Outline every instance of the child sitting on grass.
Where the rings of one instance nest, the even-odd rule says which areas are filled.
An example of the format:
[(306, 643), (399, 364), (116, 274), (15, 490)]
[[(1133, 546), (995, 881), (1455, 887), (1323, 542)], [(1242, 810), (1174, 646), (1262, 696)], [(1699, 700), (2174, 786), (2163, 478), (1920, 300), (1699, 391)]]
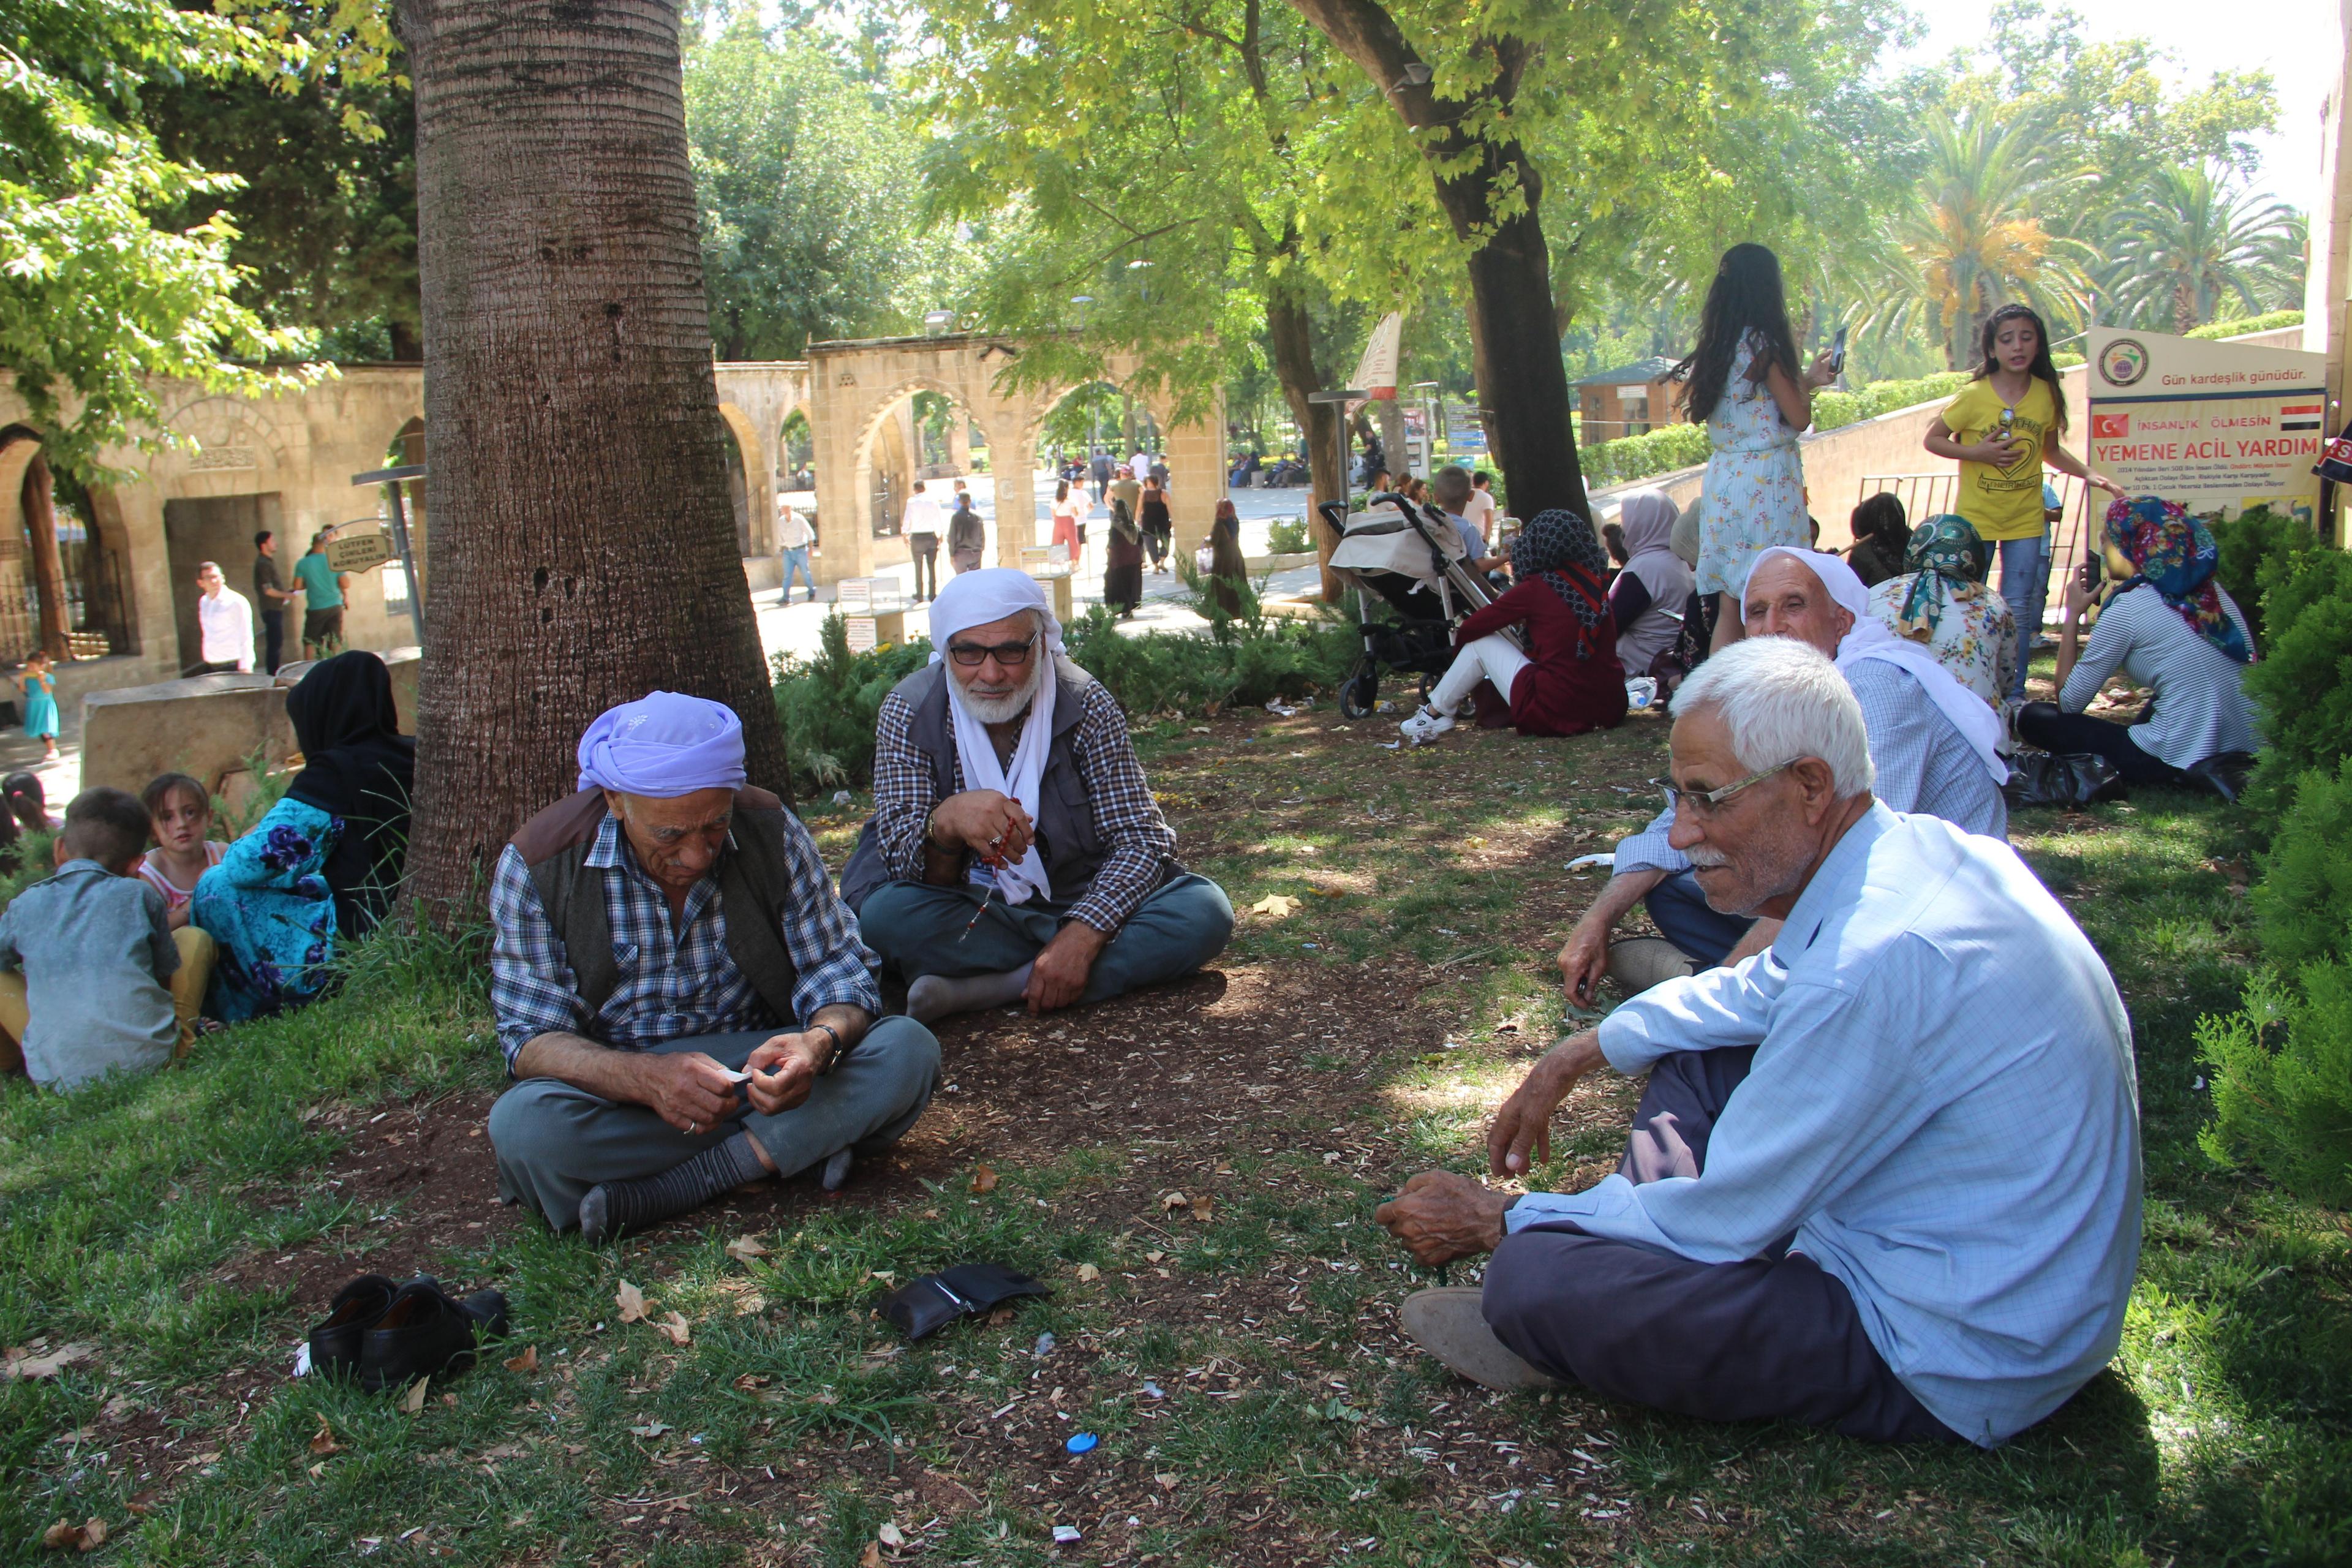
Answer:
[(213, 818), (209, 793), (199, 780), (181, 772), (160, 774), (143, 789), (139, 798), (149, 817), (156, 847), (142, 858), (138, 873), (164, 898), (170, 927), (176, 931), (188, 925), (190, 905), (199, 877), (221, 861), (228, 846), (207, 836)]
[(21, 1065), (38, 1084), (67, 1090), (116, 1070), (146, 1071), (184, 1053), (212, 964), (213, 942), (201, 930), (170, 931), (162, 897), (139, 874), (149, 833), (149, 816), (136, 796), (102, 786), (84, 791), (69, 804), (55, 848), (56, 874), (16, 895), (0, 919), (0, 1069)]

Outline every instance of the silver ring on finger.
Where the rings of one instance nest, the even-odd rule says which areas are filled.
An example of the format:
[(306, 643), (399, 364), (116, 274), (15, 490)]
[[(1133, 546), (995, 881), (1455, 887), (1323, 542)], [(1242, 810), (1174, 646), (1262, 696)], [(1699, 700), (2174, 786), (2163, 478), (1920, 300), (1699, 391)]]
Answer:
[(690, 1122), (688, 1131), (690, 1134), (698, 1134), (699, 1128), (698, 1122)]

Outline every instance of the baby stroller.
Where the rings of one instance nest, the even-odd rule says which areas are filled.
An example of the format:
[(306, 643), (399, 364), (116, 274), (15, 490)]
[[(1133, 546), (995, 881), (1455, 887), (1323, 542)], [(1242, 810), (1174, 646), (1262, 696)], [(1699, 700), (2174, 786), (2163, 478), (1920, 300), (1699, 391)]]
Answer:
[[(1456, 531), (1444, 515), (1430, 508), (1415, 508), (1398, 496), (1383, 494), (1370, 498), (1366, 510), (1349, 514), (1340, 502), (1324, 502), (1319, 511), (1341, 537), (1329, 563), (1355, 589), (1363, 651), (1339, 693), (1342, 714), (1351, 720), (1368, 717), (1375, 710), (1381, 667), (1419, 676), (1423, 697), (1454, 658), (1454, 631), (1460, 621), (1498, 596), (1485, 578), (1471, 569)], [(1380, 617), (1371, 607), (1375, 595), (1391, 614)], [(1524, 646), (1516, 627), (1502, 634)]]

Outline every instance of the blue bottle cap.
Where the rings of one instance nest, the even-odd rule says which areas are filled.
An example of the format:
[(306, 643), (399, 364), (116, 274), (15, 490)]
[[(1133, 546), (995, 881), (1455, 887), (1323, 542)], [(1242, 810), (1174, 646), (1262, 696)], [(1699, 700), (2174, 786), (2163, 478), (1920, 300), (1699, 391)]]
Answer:
[(1083, 1455), (1094, 1449), (1097, 1445), (1099, 1440), (1096, 1434), (1086, 1432), (1078, 1432), (1070, 1436), (1066, 1443), (1066, 1451), (1074, 1455)]

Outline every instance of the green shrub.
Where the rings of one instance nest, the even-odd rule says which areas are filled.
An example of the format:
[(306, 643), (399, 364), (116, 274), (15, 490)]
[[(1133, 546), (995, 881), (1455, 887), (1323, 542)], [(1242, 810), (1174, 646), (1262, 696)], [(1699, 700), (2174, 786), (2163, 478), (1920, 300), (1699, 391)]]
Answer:
[(1305, 518), (1275, 519), (1269, 526), (1269, 553), (1279, 554), (1304, 552), (1312, 548)]
[(1679, 424), (1662, 426), (1645, 434), (1599, 443), (1584, 450), (1580, 457), (1588, 486), (1595, 488), (1620, 483), (1705, 463), (1709, 456), (1709, 443), (1705, 425)]
[(2280, 815), (2294, 784), (2312, 770), (2333, 775), (2352, 749), (2352, 554), (2322, 547), (2291, 557), (2262, 595), (2263, 617), (2271, 635), (2259, 660), (2246, 671), (2245, 686), (2260, 705), (2268, 744), (2261, 756), (2253, 800), (2258, 808)]
[[(1134, 718), (1160, 712), (1206, 713), (1242, 704), (1336, 689), (1355, 660), (1356, 633), (1338, 618), (1225, 620), (1217, 637), (1166, 633), (1126, 634), (1108, 610), (1097, 605), (1064, 631), (1067, 656), (1104, 683)], [(781, 654), (774, 661), (774, 694), (796, 792), (814, 794), (870, 782), (878, 706), (895, 684), (929, 662), (930, 644), (926, 638), (859, 655), (849, 652), (842, 617), (827, 616), (818, 656), (809, 660)]]
[(1955, 395), (1971, 379), (1970, 373), (1955, 371), (1913, 379), (1867, 384), (1846, 392), (1827, 391), (1817, 395), (1813, 405), (1815, 430), (1825, 431), (1870, 419), (1894, 411)]
[(773, 690), (795, 794), (824, 792), (865, 783), (871, 775), (876, 724), (881, 700), (897, 682), (928, 663), (931, 646), (926, 637), (863, 653), (849, 651), (845, 618), (837, 612), (828, 615), (822, 627), (820, 651), (812, 660), (779, 654), (773, 662)]
[(2201, 1057), (2211, 1071), (2215, 1120), (2199, 1134), (2200, 1148), (2223, 1164), (2247, 1158), (2283, 1185), (2307, 1198), (2342, 1207), (2352, 1204), (2352, 972), (2334, 961), (2305, 966), (2299, 994), (2272, 973), (2257, 977), (2238, 1014), (2201, 1019), (2195, 1032)]
[(2250, 895), (2265, 960), (2291, 970), (2322, 960), (2352, 961), (2352, 856), (2344, 852), (2344, 825), (2352, 819), (2352, 759), (2346, 759), (2333, 775), (2313, 769), (2297, 781), (2291, 805), (2279, 824)]
[(2321, 546), (2313, 528), (2292, 516), (2274, 512), (2266, 506), (2257, 506), (2231, 520), (2210, 520), (2221, 554), (2215, 580), (2239, 605), (2255, 636), (2258, 648), (2268, 645), (2263, 601), (2269, 591), (2292, 574), (2300, 556)]
[(2305, 313), (2299, 310), (2283, 310), (2233, 321), (2217, 321), (2192, 329), (2185, 335), (2192, 339), (2210, 340), (2224, 339), (2300, 325), (2304, 322)]
[(1133, 719), (1157, 713), (1202, 714), (1278, 698), (1288, 699), (1336, 689), (1352, 664), (1356, 650), (1353, 629), (1339, 620), (1254, 619), (1230, 622), (1230, 637), (1224, 641), (1179, 634), (1124, 635), (1109, 612), (1097, 605), (1065, 631), (1067, 655), (1106, 684)]

